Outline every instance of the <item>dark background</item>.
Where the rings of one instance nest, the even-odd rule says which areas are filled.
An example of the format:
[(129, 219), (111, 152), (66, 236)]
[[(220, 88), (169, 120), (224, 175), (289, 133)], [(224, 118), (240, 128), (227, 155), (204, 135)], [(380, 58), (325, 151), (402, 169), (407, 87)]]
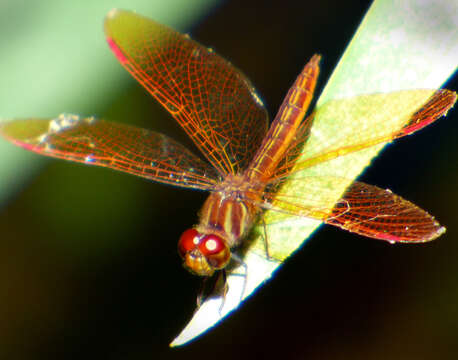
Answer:
[[(293, 258), (287, 261), (275, 277), (224, 322), (195, 342), (182, 348), (169, 349), (168, 344), (180, 331), (192, 314), (200, 281), (182, 269), (175, 244), (182, 231), (197, 221), (197, 214), (206, 194), (156, 184), (122, 173), (53, 160), (2, 208), (0, 215), (0, 357), (13, 359), (89, 359), (206, 358), (369, 359), (454, 359), (458, 351), (458, 216), (455, 209), (458, 199), (458, 118), (456, 109), (428, 129), (388, 147), (361, 178), (365, 182), (389, 188), (435, 215), (448, 229), (446, 234), (432, 243), (410, 246), (389, 244), (364, 238), (329, 227), (322, 227)], [(244, 71), (257, 87), (271, 114), (275, 112), (292, 82), (313, 53), (323, 53), (321, 89), (369, 6), (366, 1), (314, 2), (280, 1), (228, 1), (215, 8), (190, 31), (196, 40), (214, 49)], [(127, 117), (139, 125), (162, 131), (186, 143), (185, 136), (171, 119), (133, 79), (121, 96), (107, 103), (101, 117), (123, 122)], [(456, 77), (444, 87), (457, 90)]]

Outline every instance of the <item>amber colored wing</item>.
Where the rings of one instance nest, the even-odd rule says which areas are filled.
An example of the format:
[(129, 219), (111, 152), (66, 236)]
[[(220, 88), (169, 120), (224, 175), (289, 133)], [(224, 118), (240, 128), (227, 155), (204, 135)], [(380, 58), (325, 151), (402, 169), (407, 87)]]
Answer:
[[(294, 140), (291, 144), (282, 161), (271, 178), (270, 183), (276, 183), (280, 179), (295, 173), (333, 159), (411, 134), (427, 126), (446, 113), (456, 102), (457, 96), (455, 92), (443, 88), (434, 92), (424, 104), (418, 104), (419, 110), (408, 113), (417, 100), (417, 93), (421, 99), (423, 91), (426, 95), (432, 90), (409, 90), (383, 94), (363, 95), (348, 99), (332, 101), (324, 105), (306, 119), (298, 129)], [(314, 133), (313, 122), (317, 116), (324, 114), (325, 119), (328, 113), (332, 114), (336, 113), (335, 117), (345, 117), (345, 121), (337, 122), (332, 122), (326, 126), (334, 129), (328, 130), (335, 135), (330, 138)], [(391, 113), (390, 108), (396, 109), (395, 111), (406, 109), (407, 114)], [(400, 126), (400, 121), (405, 117), (404, 125)], [(402, 101), (411, 101), (403, 107)]]
[(165, 135), (136, 127), (91, 118), (81, 118), (76, 115), (61, 115), (55, 119), (35, 119), (15, 120), (0, 124), (0, 133), (13, 143), (31, 151), (44, 155), (87, 164), (111, 168), (156, 181), (182, 187), (209, 190), (217, 183), (218, 176), (216, 172), (211, 166), (200, 159), (183, 146)]
[(383, 189), (360, 182), (354, 182), (346, 191), (342, 199), (338, 201), (330, 215), (324, 222), (364, 236), (394, 242), (424, 242), (433, 240), (445, 232), (445, 228), (440, 225), (430, 214), (413, 204), (388, 190)]
[[(307, 177), (292, 180), (288, 185), (295, 189), (294, 195), (281, 189), (276, 194), (267, 192), (264, 195), (264, 203), (257, 204), (263, 208), (283, 213), (287, 217), (293, 215), (307, 217), (321, 220), (327, 223), (364, 236), (394, 242), (424, 242), (432, 240), (441, 235), (445, 230), (432, 216), (412, 203), (391, 192), (374, 186), (359, 182), (355, 182), (348, 186), (343, 196), (335, 204), (335, 199), (338, 195), (335, 190), (344, 187), (350, 180), (338, 177), (325, 176), (321, 177)], [(282, 215), (272, 215), (273, 222), (268, 216), (266, 223), (281, 221)]]
[(108, 43), (121, 64), (164, 106), (179, 123), (210, 162), (222, 175), (239, 172), (245, 168), (259, 146), (267, 130), (268, 115), (265, 108), (248, 79), (237, 69), (213, 51), (197, 43), (190, 38), (154, 21), (128, 11), (112, 10), (105, 19), (105, 30)]
[[(263, 194), (257, 194), (251, 198), (262, 197), (263, 201), (259, 206), (289, 215), (303, 216), (321, 220), (325, 222), (366, 236), (389, 241), (410, 242), (420, 242), (432, 240), (445, 231), (430, 215), (413, 204), (386, 190), (358, 182), (352, 184), (351, 180), (335, 176), (314, 176), (312, 171), (300, 171), (339, 157), (388, 141), (410, 134), (424, 127), (446, 113), (456, 101), (456, 94), (448, 90), (431, 91), (433, 94), (418, 111), (411, 110), (413, 105), (426, 94), (421, 89), (387, 94), (366, 95), (350, 99), (333, 102), (332, 105), (338, 109), (337, 114), (346, 110), (344, 121), (326, 124), (336, 126), (335, 131), (330, 131), (336, 136), (329, 138), (313, 129), (312, 123), (314, 119), (313, 115), (309, 116), (298, 129), (295, 138)], [(393, 120), (382, 112), (392, 104), (390, 101), (399, 102), (394, 108), (402, 110), (402, 104), (407, 100), (411, 103), (406, 107), (406, 113)], [(350, 121), (358, 116), (360, 117), (356, 122), (358, 126)], [(347, 189), (342, 197), (342, 189)], [(273, 215), (278, 219), (282, 216)]]

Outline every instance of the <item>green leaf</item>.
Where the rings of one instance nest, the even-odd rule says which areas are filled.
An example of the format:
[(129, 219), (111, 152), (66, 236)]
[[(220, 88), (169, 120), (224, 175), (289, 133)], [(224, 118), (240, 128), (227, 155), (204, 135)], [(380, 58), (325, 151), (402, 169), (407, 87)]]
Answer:
[[(456, 71), (456, 54), (458, 50), (458, 36), (455, 17), (458, 12), (458, 4), (445, 0), (428, 0), (420, 3), (414, 0), (394, 1), (378, 0), (373, 3), (317, 102), (317, 113), (312, 132), (312, 136), (304, 150), (304, 158), (312, 149), (315, 153), (321, 144), (336, 136), (353, 136), (352, 132), (360, 127), (374, 126), (375, 131), (387, 121), (388, 131), (402, 126), (408, 116), (424, 103), (434, 91), (422, 90), (391, 94), (399, 90), (436, 89)], [(222, 310), (220, 298), (212, 298), (203, 304), (180, 335), (172, 342), (171, 346), (183, 345), (206, 331), (239, 306), (241, 299), (250, 295), (263, 283), (270, 278), (281, 262), (266, 259), (262, 223), (256, 227), (257, 236), (254, 240), (254, 244), (244, 256), (247, 272), (247, 278), (237, 275), (244, 272), (243, 266), (236, 268), (228, 277), (229, 290), (225, 297)], [(306, 218), (291, 217), (275, 220), (280, 215), (268, 211), (264, 216), (269, 220), (268, 235), (269, 251), (273, 251), (278, 258), (284, 259), (294, 252), (321, 225), (320, 221)], [(297, 176), (318, 176), (327, 175), (340, 176), (349, 180), (348, 184), (342, 182), (339, 187), (333, 188), (334, 195), (328, 198), (330, 206), (341, 196), (346, 186), (359, 175), (385, 145), (381, 144), (362, 151), (333, 159), (306, 170)], [(290, 184), (292, 197), (297, 189), (297, 182)], [(380, 93), (384, 94), (352, 98), (358, 95)], [(430, 16), (432, 7), (437, 16)]]

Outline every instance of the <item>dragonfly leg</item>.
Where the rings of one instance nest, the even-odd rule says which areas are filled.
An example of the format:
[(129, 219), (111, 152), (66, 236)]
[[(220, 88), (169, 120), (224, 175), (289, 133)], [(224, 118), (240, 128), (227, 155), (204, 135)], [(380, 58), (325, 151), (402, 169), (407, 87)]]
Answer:
[[(225, 268), (217, 272), (212, 277), (204, 277), (196, 299), (197, 307), (196, 312), (205, 301), (211, 298), (221, 298), (221, 303), (219, 307), (219, 313), (221, 317), (223, 314), (223, 309), (226, 303), (226, 296), (229, 290), (229, 286), (227, 280), (228, 275)], [(244, 278), (240, 295), (239, 302), (242, 302), (246, 289), (248, 269), (247, 265), (240, 257), (233, 253), (232, 258), (239, 266), (243, 267), (243, 272), (230, 273), (230, 276), (240, 276)]]
[(217, 297), (222, 297), (222, 303), (220, 307), (220, 311), (224, 307), (225, 297), (227, 293), (229, 288), (227, 282), (227, 278), (225, 269), (216, 272), (213, 276), (203, 278), (201, 284), (197, 297), (196, 301), (197, 307), (196, 312), (206, 300), (210, 298)]
[(240, 297), (239, 302), (241, 302), (245, 293), (248, 275), (248, 267), (246, 263), (237, 255), (234, 252), (232, 255), (232, 259), (234, 259), (238, 264), (244, 268), (244, 272), (240, 274), (238, 273), (234, 273), (230, 275), (235, 276), (243, 276), (244, 278), (241, 292), (240, 293)]
[(267, 227), (264, 216), (261, 213), (261, 219), (263, 226), (264, 231), (264, 235), (263, 237), (265, 250), (266, 258), (269, 260), (273, 259), (270, 257), (269, 246), (267, 236)]

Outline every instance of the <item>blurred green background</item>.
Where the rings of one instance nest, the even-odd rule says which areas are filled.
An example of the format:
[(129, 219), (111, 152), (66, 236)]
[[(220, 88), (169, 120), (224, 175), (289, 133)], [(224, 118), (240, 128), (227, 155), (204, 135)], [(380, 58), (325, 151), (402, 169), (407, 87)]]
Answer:
[[(458, 352), (458, 175), (458, 113), (456, 109), (427, 130), (389, 146), (362, 176), (362, 181), (389, 188), (434, 214), (449, 231), (434, 243), (416, 246), (392, 246), (324, 226), (259, 292), (220, 326), (187, 347), (170, 350), (168, 344), (193, 313), (200, 280), (182, 269), (175, 243), (183, 230), (196, 222), (198, 210), (207, 194), (155, 184), (142, 179), (109, 170), (45, 159), (0, 141), (0, 186), (9, 190), (0, 194), (0, 359), (131, 359), (217, 356), (222, 359), (237, 358), (377, 359), (437, 358), (453, 360)], [(325, 2), (315, 3), (300, 2), (180, 0), (156, 1), (4, 1), (0, 1), (0, 114), (1, 118), (51, 116), (66, 112), (97, 116), (159, 130), (189, 145), (179, 127), (118, 63), (105, 43), (102, 28), (103, 17), (113, 7), (131, 9), (193, 35), (196, 40), (215, 49), (251, 77), (272, 115), (307, 59), (315, 52), (323, 54), (322, 75), (319, 86), (323, 86), (367, 9), (368, 1)], [(456, 77), (444, 87), (457, 90)]]

